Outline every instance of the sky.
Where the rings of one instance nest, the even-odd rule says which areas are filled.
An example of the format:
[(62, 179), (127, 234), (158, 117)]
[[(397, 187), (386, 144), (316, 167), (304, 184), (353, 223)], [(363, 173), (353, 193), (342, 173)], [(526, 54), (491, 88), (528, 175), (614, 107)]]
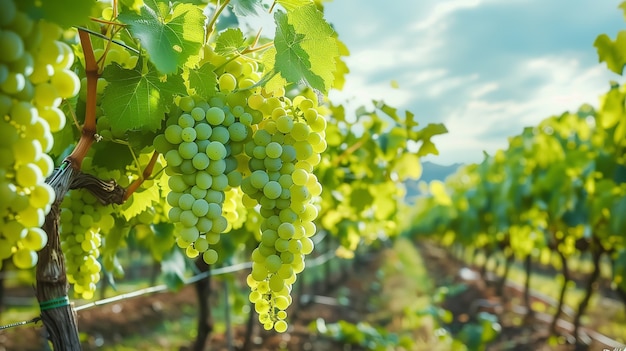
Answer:
[[(593, 43), (598, 34), (607, 33), (613, 40), (619, 30), (626, 29), (623, 14), (617, 7), (622, 0), (389, 0), (335, 0), (325, 4), (325, 15), (352, 54), (345, 59), (351, 71), (346, 77), (344, 90), (331, 92), (333, 101), (348, 101), (352, 104), (368, 103), (373, 99), (382, 100), (399, 109), (412, 111), (422, 126), (431, 123), (444, 123), (450, 133), (432, 138), (441, 154), (424, 159), (442, 164), (482, 162), (484, 150), (490, 154), (507, 147), (507, 137), (519, 134), (525, 126), (536, 125), (546, 117), (576, 110), (585, 102), (598, 106), (598, 97), (608, 90), (610, 80), (625, 81), (621, 77), (609, 71), (604, 63), (600, 64)], [(395, 90), (391, 84), (392, 79), (400, 85)]]

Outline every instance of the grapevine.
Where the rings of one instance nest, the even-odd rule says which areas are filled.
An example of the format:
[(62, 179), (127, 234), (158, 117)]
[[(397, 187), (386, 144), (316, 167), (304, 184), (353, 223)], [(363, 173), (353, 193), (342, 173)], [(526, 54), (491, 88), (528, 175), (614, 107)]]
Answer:
[[(346, 120), (340, 107), (329, 102), (327, 95), (332, 88), (340, 89), (347, 69), (341, 57), (349, 54), (323, 15), (323, 7), (314, 1), (278, 1), (267, 7), (260, 1), (210, 1), (207, 5), (150, 0), (129, 8), (127, 2), (94, 2), (74, 0), (63, 10), (51, 2), (0, 0), (3, 10), (0, 20), (0, 113), (0, 264), (10, 258), (18, 269), (36, 268), (37, 295), (42, 307), (42, 318), (56, 349), (79, 349), (76, 322), (70, 304), (48, 309), (50, 301), (69, 301), (68, 296), (92, 300), (103, 274), (124, 275), (117, 252), (130, 242), (147, 248), (158, 263), (177, 257), (173, 250), (183, 250), (185, 257), (216, 265), (243, 259), (254, 262), (247, 278), (248, 297), (265, 329), (286, 332), (293, 285), (305, 267), (305, 256), (314, 252), (314, 236), (323, 229), (340, 238), (342, 246), (337, 253), (347, 256), (356, 248), (355, 230), (367, 228), (370, 242), (387, 230), (390, 237), (399, 234), (395, 213), (402, 208), (403, 191), (396, 182), (419, 177), (419, 157), (437, 152), (429, 138), (446, 131), (441, 124), (419, 129), (411, 113), (401, 116), (391, 107), (376, 101), (375, 110)], [(251, 13), (272, 15), (276, 28), (272, 35), (259, 29), (248, 32), (224, 15), (228, 12), (238, 18)], [(358, 202), (356, 211), (345, 209)], [(373, 161), (364, 166), (363, 158)], [(390, 118), (391, 125), (380, 122)]]

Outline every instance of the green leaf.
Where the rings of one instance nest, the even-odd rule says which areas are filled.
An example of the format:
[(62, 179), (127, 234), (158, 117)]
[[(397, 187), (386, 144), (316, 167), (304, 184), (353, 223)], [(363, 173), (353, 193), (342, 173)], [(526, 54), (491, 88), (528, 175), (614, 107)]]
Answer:
[(153, 131), (159, 128), (167, 108), (172, 101), (172, 96), (177, 93), (182, 94), (186, 93), (185, 85), (181, 76), (177, 75), (168, 76), (166, 81), (153, 69), (149, 69), (146, 73), (142, 73), (142, 65), (140, 61), (133, 70), (127, 70), (114, 63), (105, 69), (103, 76), (109, 83), (103, 96), (101, 106), (104, 112), (110, 119), (113, 133), (135, 130)]
[(336, 69), (336, 61), (339, 55), (337, 40), (333, 37), (334, 31), (324, 19), (323, 14), (312, 4), (303, 7), (299, 7), (288, 13), (280, 11), (275, 12), (275, 21), (277, 25), (274, 43), (276, 48), (275, 69), (285, 79), (290, 83), (298, 83), (303, 82), (315, 89), (326, 93), (331, 87)]
[(184, 275), (186, 266), (184, 257), (180, 250), (172, 250), (164, 256), (161, 262), (161, 271), (162, 271), (165, 283), (170, 289), (174, 290), (178, 290), (184, 286)]
[(65, 28), (79, 25), (83, 25), (89, 21), (89, 17), (96, 4), (95, 0), (46, 0), (40, 1), (32, 0), (15, 1), (19, 8), (29, 14), (30, 18), (39, 19), (45, 18), (48, 21), (56, 23)]
[(154, 234), (151, 240), (150, 250), (153, 258), (157, 261), (162, 261), (164, 256), (173, 250), (177, 250), (175, 243), (175, 237), (174, 235), (175, 225), (171, 223), (167, 222), (162, 222), (158, 223), (155, 223), (150, 226)]
[(102, 167), (111, 170), (116, 170), (123, 169), (133, 162), (133, 157), (128, 146), (113, 142), (104, 142), (104, 141), (94, 145), (95, 152), (93, 158), (92, 166)]
[(415, 133), (412, 137), (413, 140), (418, 141), (423, 141), (417, 153), (418, 156), (424, 156), (430, 154), (438, 155), (439, 153), (435, 145), (430, 140), (433, 136), (447, 133), (447, 129), (443, 123), (436, 124), (430, 123), (425, 127)]
[(214, 71), (215, 67), (209, 63), (205, 63), (200, 68), (187, 70), (183, 75), (187, 87), (190, 94), (194, 94), (206, 98), (214, 95), (216, 91), (217, 77)]
[(292, 11), (300, 7), (301, 7), (313, 4), (313, 0), (277, 0), (276, 2), (279, 4), (288, 11)]
[(215, 48), (215, 52), (221, 55), (226, 56), (243, 51), (246, 47), (245, 43), (245, 39), (242, 31), (238, 28), (230, 28), (222, 32), (221, 32), (216, 41)]
[[(623, 233), (626, 229), (626, 216), (621, 216), (617, 215), (615, 216), (611, 216), (610, 221), (610, 228), (613, 233)], [(626, 197), (623, 198), (616, 202), (612, 208), (613, 212), (611, 213), (626, 213)]]
[(135, 192), (126, 200), (122, 206), (122, 215), (128, 220), (138, 215), (145, 210), (153, 205), (153, 203), (159, 203), (161, 199), (160, 197), (159, 190), (157, 186), (153, 186), (148, 188), (141, 188)]
[(375, 106), (383, 112), (388, 116), (392, 118), (394, 121), (398, 122), (399, 118), (397, 114), (397, 108), (388, 105), (382, 101), (378, 101), (374, 100), (373, 102)]
[(245, 16), (256, 15), (262, 7), (262, 0), (231, 0), (230, 5), (231, 5), (236, 16), (245, 17)]
[(402, 181), (409, 178), (414, 179), (419, 179), (422, 173), (422, 167), (418, 156), (414, 154), (407, 153), (403, 153), (397, 160), (394, 165), (394, 170), (398, 175), (399, 180)]
[(408, 111), (406, 111), (405, 114), (405, 120), (406, 126), (408, 130), (411, 130), (413, 127), (418, 126), (418, 122), (415, 121), (415, 116), (412, 112)]
[(370, 206), (374, 199), (372, 195), (369, 190), (370, 189), (364, 188), (356, 188), (351, 192), (350, 197), (350, 206), (353, 207), (356, 212), (359, 213), (366, 209), (366, 208)]
[(178, 67), (182, 67), (189, 57), (197, 53), (204, 42), (204, 23), (206, 18), (199, 7), (191, 4), (177, 4), (172, 7), (166, 2), (164, 3), (157, 0), (145, 0), (139, 14), (131, 12), (121, 13), (118, 18), (127, 25), (132, 35), (138, 39), (149, 54), (151, 60), (159, 71), (165, 74), (169, 74), (177, 72)]
[(264, 74), (261, 80), (258, 84), (263, 85), (266, 91), (273, 92), (279, 90), (287, 85), (287, 81), (275, 70), (276, 56), (276, 50), (273, 46), (265, 51), (262, 57), (262, 61), (264, 68)]
[(617, 33), (616, 41), (612, 41), (606, 34), (602, 34), (597, 37), (594, 43), (599, 57), (599, 62), (605, 62), (610, 70), (621, 75), (626, 64), (626, 29)]
[(602, 128), (609, 129), (616, 125), (620, 121), (624, 114), (624, 105), (625, 97), (618, 87), (614, 87), (600, 98), (600, 109), (598, 116), (599, 121)]
[(342, 41), (335, 37), (338, 46), (339, 56), (336, 61), (336, 69), (334, 73), (333, 88), (338, 90), (342, 90), (345, 84), (345, 76), (350, 72), (349, 68), (345, 62), (341, 58), (341, 57), (350, 55), (349, 49), (347, 47)]

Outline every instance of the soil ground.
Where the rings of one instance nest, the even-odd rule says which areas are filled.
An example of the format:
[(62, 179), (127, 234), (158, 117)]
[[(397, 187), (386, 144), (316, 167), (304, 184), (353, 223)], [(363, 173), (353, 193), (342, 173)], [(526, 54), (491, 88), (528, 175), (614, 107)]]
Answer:
[[(179, 291), (143, 296), (85, 310), (78, 313), (79, 325), (85, 350), (189, 350), (195, 336), (196, 293), (193, 286), (188, 286)], [(371, 302), (380, 297), (381, 291), (373, 288), (380, 285), (382, 279), (378, 273), (388, 254), (387, 249), (367, 256), (366, 260), (354, 265), (345, 276), (337, 272), (332, 278), (333, 284), (312, 286), (303, 291), (310, 303), (293, 307), (291, 311), (290, 328), (287, 333), (279, 334), (263, 331), (255, 319), (251, 350), (265, 351), (278, 350), (299, 350), (356, 351), (367, 349), (357, 346), (349, 346), (319, 335), (309, 326), (320, 318), (329, 324), (343, 319), (354, 323), (372, 319)], [(521, 301), (521, 290), (508, 286), (505, 295), (509, 298), (506, 303), (494, 294), (493, 288), (484, 284), (481, 280), (469, 281), (460, 278), (459, 273), (465, 266), (446, 252), (432, 245), (419, 246), (424, 263), (435, 285), (466, 284), (468, 288), (443, 302), (443, 306), (452, 312), (455, 322), (462, 322), (473, 319), (478, 312), (487, 311), (498, 316), (502, 329), (498, 338), (487, 347), (488, 351), (511, 350), (614, 350), (612, 346), (592, 341), (590, 345), (573, 345), (566, 343), (571, 337), (564, 327), (561, 337), (548, 337), (548, 322), (540, 318), (524, 319), (515, 301)], [(30, 325), (0, 331), (0, 350), (44, 350), (41, 325)], [(215, 330), (204, 350), (228, 350), (228, 343), (223, 330)], [(232, 329), (232, 350), (242, 350), (246, 331), (245, 323), (240, 323)], [(406, 282), (395, 276), (391, 289), (402, 289)], [(6, 296), (24, 296), (28, 291), (7, 290)], [(182, 320), (187, 321), (176, 326), (162, 329), (165, 324)], [(129, 339), (133, 339), (132, 346), (125, 346)], [(594, 325), (601, 325), (602, 321), (594, 320)], [(535, 299), (536, 304), (544, 303), (539, 299)], [(175, 333), (179, 336), (175, 338), (169, 333)], [(382, 284), (391, 284), (389, 280)]]

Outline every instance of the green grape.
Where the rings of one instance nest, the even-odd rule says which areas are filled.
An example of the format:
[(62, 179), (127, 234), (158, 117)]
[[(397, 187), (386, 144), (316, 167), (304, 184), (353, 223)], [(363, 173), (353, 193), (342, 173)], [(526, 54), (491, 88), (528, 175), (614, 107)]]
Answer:
[(225, 118), (225, 114), (223, 110), (221, 108), (215, 107), (210, 107), (206, 112), (206, 121), (210, 124), (215, 126), (219, 125), (223, 122)]
[(35, 266), (38, 260), (37, 254), (33, 251), (26, 248), (22, 248), (17, 250), (17, 251), (13, 253), (12, 260), (16, 267), (22, 269), (27, 269), (31, 268)]
[(207, 147), (206, 149), (206, 153), (208, 157), (212, 160), (221, 160), (225, 158), (227, 153), (226, 148), (225, 150), (224, 144), (220, 143), (221, 142), (212, 141)]
[(185, 113), (178, 117), (178, 125), (182, 128), (189, 128), (194, 126), (195, 122), (194, 117), (187, 113)]
[(278, 158), (282, 155), (283, 149), (281, 145), (278, 143), (273, 141), (269, 143), (268, 143), (266, 147), (265, 148), (265, 152), (268, 157), (273, 158)]
[(263, 193), (267, 198), (272, 199), (276, 199), (281, 196), (280, 195), (282, 191), (282, 188), (280, 184), (276, 181), (268, 181), (263, 188)]
[(66, 118), (64, 113), (59, 108), (47, 106), (42, 108), (38, 108), (39, 116), (44, 119), (48, 124), (51, 132), (57, 132), (61, 130), (65, 127), (66, 122)]
[(30, 228), (26, 231), (26, 235), (21, 239), (22, 246), (28, 250), (37, 251), (41, 250), (45, 246), (48, 241), (48, 236), (44, 230), (40, 228)]
[(13, 62), (19, 59), (24, 53), (24, 44), (22, 38), (18, 34), (8, 30), (2, 30), (0, 33), (0, 50), (3, 54), (0, 58), (0, 60), (8, 63)]
[(237, 86), (237, 81), (234, 75), (229, 73), (224, 73), (219, 77), (218, 82), (219, 87), (221, 91), (230, 91), (234, 90)]
[(62, 69), (54, 72), (54, 74), (51, 78), (50, 81), (55, 88), (57, 89), (59, 96), (65, 99), (68, 99), (78, 94), (78, 92), (80, 89), (80, 80), (76, 74), (68, 69)]
[(192, 127), (187, 127), (183, 129), (180, 134), (182, 140), (186, 142), (191, 142), (195, 141), (197, 135), (196, 130)]
[(41, 169), (34, 164), (30, 163), (21, 165), (16, 171), (16, 176), (17, 184), (25, 188), (35, 187), (37, 185), (43, 182), (43, 176), (41, 173)]
[(228, 126), (228, 131), (230, 135), (230, 139), (236, 142), (242, 141), (245, 140), (248, 135), (248, 130), (244, 124), (237, 122), (236, 122)]
[(179, 106), (183, 111), (187, 112), (191, 112), (195, 106), (195, 103), (192, 97), (188, 96), (185, 96), (180, 98), (179, 102)]
[(201, 140), (207, 140), (211, 137), (213, 130), (211, 126), (209, 124), (205, 123), (198, 123), (200, 124), (196, 124), (195, 128), (196, 134), (196, 139)]
[(13, 94), (17, 94), (25, 88), (26, 84), (26, 79), (24, 75), (20, 73), (9, 72), (4, 82), (0, 84), (0, 89), (5, 93), (13, 95)]
[(17, 8), (13, 0), (0, 0), (0, 8), (2, 8), (2, 12), (0, 14), (0, 27), (5, 27), (9, 25), (13, 21), (16, 16), (17, 12)]
[(182, 142), (179, 146), (178, 150), (180, 155), (183, 159), (189, 159), (187, 160), (193, 159), (193, 158), (198, 152), (198, 146), (196, 143), (190, 142)]
[(212, 249), (207, 249), (203, 254), (203, 260), (208, 264), (214, 264), (216, 263), (218, 259), (218, 252)]

